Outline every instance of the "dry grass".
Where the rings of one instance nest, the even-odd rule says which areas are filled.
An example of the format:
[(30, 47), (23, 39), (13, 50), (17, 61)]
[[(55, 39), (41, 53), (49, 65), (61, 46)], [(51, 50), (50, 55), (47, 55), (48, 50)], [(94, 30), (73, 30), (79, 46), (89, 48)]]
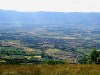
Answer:
[(86, 65), (74, 64), (70, 64), (56, 65), (49, 65), (43, 64), (45, 65), (38, 65), (29, 64), (25, 65), (0, 65), (0, 75), (100, 75), (100, 65), (94, 65), (96, 64), (90, 65)]

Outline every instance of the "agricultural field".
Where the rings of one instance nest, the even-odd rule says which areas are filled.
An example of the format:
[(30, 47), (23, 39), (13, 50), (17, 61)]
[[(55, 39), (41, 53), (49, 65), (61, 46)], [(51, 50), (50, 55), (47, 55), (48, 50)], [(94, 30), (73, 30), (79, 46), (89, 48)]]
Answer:
[[(80, 57), (84, 57), (89, 58), (90, 54), (93, 50), (100, 50), (99, 33), (96, 33), (95, 30), (83, 30), (85, 29), (79, 30), (81, 29), (75, 28), (74, 30), (67, 28), (69, 30), (67, 30), (64, 28), (60, 29), (56, 28), (40, 27), (41, 28), (37, 27), (34, 28), (30, 27), (32, 28), (21, 30), (23, 29), (19, 28), (19, 31), (15, 29), (15, 31), (13, 31), (14, 28), (11, 29), (13, 30), (0, 30), (0, 59), (7, 62), (11, 59), (12, 60), (19, 60), (16, 62), (27, 63), (33, 63), (34, 60), (36, 64), (36, 62), (41, 61), (43, 64), (45, 61), (46, 60), (59, 60), (71, 63), (78, 63), (78, 59), (80, 59)], [(0, 62), (2, 62), (1, 60)], [(95, 36), (97, 37), (94, 37)]]

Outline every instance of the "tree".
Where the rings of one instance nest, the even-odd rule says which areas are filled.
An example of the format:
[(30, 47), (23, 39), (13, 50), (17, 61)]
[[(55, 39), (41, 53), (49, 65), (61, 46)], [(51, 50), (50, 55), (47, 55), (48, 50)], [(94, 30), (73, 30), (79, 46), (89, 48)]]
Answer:
[(88, 62), (88, 58), (85, 56), (81, 56), (77, 58), (78, 63), (83, 64), (87, 64)]
[(90, 55), (90, 60), (91, 58), (92, 63), (99, 63), (98, 60), (99, 57), (100, 59), (99, 55), (100, 57), (100, 51), (96, 50), (93, 50)]

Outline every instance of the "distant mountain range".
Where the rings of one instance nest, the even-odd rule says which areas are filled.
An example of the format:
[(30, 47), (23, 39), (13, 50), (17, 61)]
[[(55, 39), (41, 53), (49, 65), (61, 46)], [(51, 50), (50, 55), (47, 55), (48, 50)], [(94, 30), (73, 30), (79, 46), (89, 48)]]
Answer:
[(74, 12), (69, 13), (59, 12), (21, 12), (9, 10), (0, 10), (0, 25), (2, 25), (4, 23), (17, 23), (21, 24), (25, 23), (29, 24), (27, 23), (32, 24), (50, 24), (48, 25), (52, 24), (50, 25), (55, 24), (59, 24), (66, 25), (70, 24), (85, 25), (95, 25), (99, 26), (100, 24), (100, 13), (93, 12), (91, 13)]
[(5, 22), (14, 22), (29, 23), (55, 23), (53, 24), (61, 23), (61, 24), (65, 23), (63, 24), (68, 23), (66, 24), (70, 23), (73, 24), (71, 23), (76, 24), (100, 24), (100, 13), (83, 13), (79, 12), (81, 13), (75, 12), (70, 13), (56, 12), (22, 12), (7, 10), (0, 10), (0, 23)]

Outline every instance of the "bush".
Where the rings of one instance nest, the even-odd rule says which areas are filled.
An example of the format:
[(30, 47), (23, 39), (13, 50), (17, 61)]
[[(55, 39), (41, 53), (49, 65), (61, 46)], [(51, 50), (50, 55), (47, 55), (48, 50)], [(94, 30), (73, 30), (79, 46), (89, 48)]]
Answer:
[(100, 55), (100, 51), (95, 50), (91, 52), (90, 56), (92, 63), (100, 63), (98, 60), (100, 60), (100, 59), (97, 58), (100, 58), (99, 55)]
[(64, 61), (56, 60), (49, 60), (44, 63), (52, 65), (61, 64), (65, 64), (65, 62)]

